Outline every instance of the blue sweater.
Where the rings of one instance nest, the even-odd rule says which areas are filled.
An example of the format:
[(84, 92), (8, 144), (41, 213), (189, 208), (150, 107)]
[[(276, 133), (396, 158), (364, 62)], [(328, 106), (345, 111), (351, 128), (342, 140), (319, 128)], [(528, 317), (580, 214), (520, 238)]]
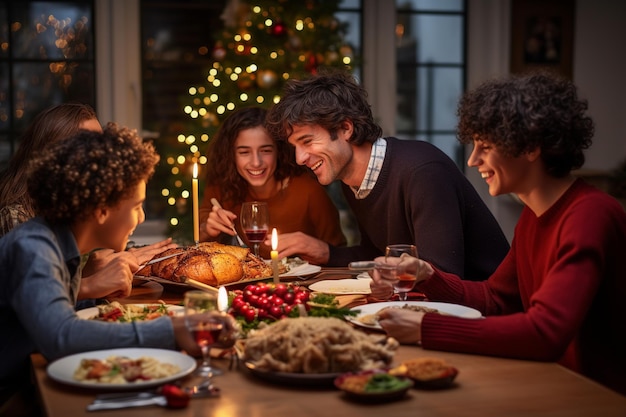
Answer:
[(171, 319), (164, 317), (152, 321), (137, 323), (112, 323), (81, 319), (76, 315), (74, 307), (81, 278), (80, 255), (73, 235), (69, 227), (51, 227), (40, 218), (35, 218), (14, 229), (0, 239), (0, 331), (2, 337), (0, 341), (0, 389), (10, 386), (18, 375), (28, 375), (29, 355), (37, 350), (50, 361), (71, 354), (95, 350), (126, 347), (176, 348)]

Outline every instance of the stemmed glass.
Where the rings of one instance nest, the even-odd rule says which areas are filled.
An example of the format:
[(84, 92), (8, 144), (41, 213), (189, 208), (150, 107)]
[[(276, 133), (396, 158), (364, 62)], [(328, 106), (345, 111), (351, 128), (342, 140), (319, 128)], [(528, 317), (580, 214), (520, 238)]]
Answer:
[(254, 201), (255, 202), (244, 202), (241, 209), (240, 218), (242, 228), (247, 238), (253, 245), (254, 255), (259, 256), (259, 245), (265, 238), (268, 232), (269, 216), (267, 203)]
[[(416, 246), (409, 244), (395, 244), (386, 246), (385, 257), (387, 270), (386, 274), (381, 271), (381, 275), (393, 281), (394, 291), (398, 294), (400, 301), (406, 301), (408, 296), (408, 292), (412, 290), (417, 280), (417, 271), (413, 272), (408, 272), (406, 266), (407, 262), (402, 259), (403, 254), (416, 258), (418, 257)], [(391, 257), (396, 257), (401, 258), (399, 262), (389, 269), (389, 263), (386, 261)]]
[[(216, 344), (224, 327), (223, 313), (218, 310), (218, 298), (216, 294), (200, 291), (187, 291), (184, 296), (184, 306), (185, 322), (187, 327), (192, 334), (196, 342), (201, 349), (203, 358), (200, 366), (196, 369), (195, 374), (208, 380), (211, 376), (222, 374), (222, 371), (211, 366), (210, 361), (210, 350), (212, 345)], [(197, 319), (191, 320), (189, 316), (202, 313), (205, 313), (206, 319), (199, 321)]]

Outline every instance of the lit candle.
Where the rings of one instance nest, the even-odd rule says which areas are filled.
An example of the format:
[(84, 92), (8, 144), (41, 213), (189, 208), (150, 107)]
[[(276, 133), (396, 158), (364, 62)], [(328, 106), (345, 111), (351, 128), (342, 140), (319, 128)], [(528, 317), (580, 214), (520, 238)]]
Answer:
[(218, 290), (218, 298), (217, 302), (218, 308), (219, 311), (224, 313), (227, 312), (228, 308), (228, 297), (227, 292), (225, 287), (221, 286), (220, 286)]
[(198, 173), (198, 168), (197, 163), (194, 163), (193, 171), (192, 188), (193, 210), (193, 225), (194, 241), (197, 246), (199, 243), (199, 220), (198, 197), (198, 181), (197, 177)]
[(278, 242), (277, 231), (274, 227), (272, 231), (271, 242), (272, 249), (271, 252), (271, 260), (273, 272), (274, 283), (277, 284), (279, 283), (278, 258), (278, 254), (277, 250)]

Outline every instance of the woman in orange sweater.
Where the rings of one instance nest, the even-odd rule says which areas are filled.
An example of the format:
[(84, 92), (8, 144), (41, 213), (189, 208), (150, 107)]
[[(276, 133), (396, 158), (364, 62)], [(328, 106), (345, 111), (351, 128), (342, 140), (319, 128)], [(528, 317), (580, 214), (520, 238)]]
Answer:
[[(255, 107), (239, 109), (226, 119), (213, 139), (207, 153), (206, 184), (199, 213), (201, 241), (213, 241), (234, 236), (233, 225), (242, 239), (246, 239), (238, 219), (242, 203), (246, 201), (267, 201), (270, 218), (270, 230), (275, 227), (278, 233), (302, 232), (334, 245), (345, 245), (346, 241), (341, 230), (338, 211), (324, 188), (300, 166), (296, 165), (293, 152), (288, 143), (273, 140), (264, 127), (266, 110)], [(269, 258), (269, 246), (261, 244), (260, 256)], [(221, 203), (221, 209), (210, 202), (213, 197)]]

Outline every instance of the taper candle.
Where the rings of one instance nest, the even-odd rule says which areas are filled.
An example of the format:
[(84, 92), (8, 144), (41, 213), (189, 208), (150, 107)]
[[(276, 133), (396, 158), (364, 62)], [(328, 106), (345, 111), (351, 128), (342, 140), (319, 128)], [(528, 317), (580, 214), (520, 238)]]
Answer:
[(220, 286), (218, 290), (218, 297), (217, 302), (219, 311), (224, 313), (227, 312), (228, 308), (228, 295), (225, 287), (221, 286)]
[(278, 253), (277, 249), (278, 243), (277, 231), (274, 227), (272, 231), (271, 242), (272, 249), (271, 252), (271, 260), (273, 272), (274, 284), (278, 284), (280, 281), (279, 277), (278, 264)]
[(197, 163), (194, 163), (193, 172), (192, 186), (193, 212), (193, 225), (194, 241), (197, 246), (199, 243), (199, 220), (198, 197), (198, 168)]

